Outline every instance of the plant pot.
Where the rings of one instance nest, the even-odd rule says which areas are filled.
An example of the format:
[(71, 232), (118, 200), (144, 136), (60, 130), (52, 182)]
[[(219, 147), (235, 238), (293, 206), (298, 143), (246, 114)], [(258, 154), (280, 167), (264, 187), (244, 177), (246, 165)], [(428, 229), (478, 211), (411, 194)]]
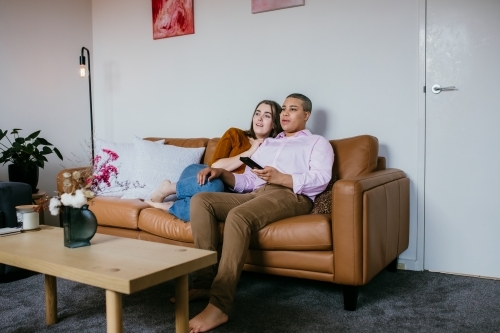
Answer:
[(32, 167), (26, 169), (20, 166), (11, 163), (8, 167), (8, 173), (9, 181), (13, 182), (17, 182), (26, 183), (30, 185), (33, 193), (37, 193), (38, 191), (37, 187), (39, 176), (39, 170), (38, 166)]
[(67, 206), (61, 206), (60, 218), (64, 229), (64, 246), (71, 248), (76, 248), (90, 245), (90, 239), (95, 235), (97, 228), (97, 221), (95, 216), (92, 211), (88, 210), (88, 205), (85, 205), (81, 208), (75, 208)]

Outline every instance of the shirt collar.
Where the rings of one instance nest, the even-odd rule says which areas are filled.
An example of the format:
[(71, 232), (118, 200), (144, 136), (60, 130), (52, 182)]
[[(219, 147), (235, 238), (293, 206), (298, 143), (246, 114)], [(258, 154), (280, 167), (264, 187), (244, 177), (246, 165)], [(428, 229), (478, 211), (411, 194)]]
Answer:
[[(309, 131), (310, 130), (305, 129), (296, 133), (293, 137), (309, 136), (313, 134)], [(276, 139), (279, 139), (286, 138), (285, 132), (284, 131), (280, 133), (276, 136)]]

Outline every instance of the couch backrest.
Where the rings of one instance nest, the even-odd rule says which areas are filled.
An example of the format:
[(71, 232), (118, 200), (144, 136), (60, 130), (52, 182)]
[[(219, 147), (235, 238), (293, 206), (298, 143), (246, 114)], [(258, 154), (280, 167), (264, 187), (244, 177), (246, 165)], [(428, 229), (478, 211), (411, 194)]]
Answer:
[[(333, 174), (337, 176), (337, 179), (349, 178), (368, 173), (386, 167), (377, 165), (379, 159), (381, 164), (386, 160), (383, 158), (378, 158), (378, 138), (368, 135), (361, 135), (359, 136), (330, 141), (335, 153), (335, 161), (333, 167)], [(175, 145), (176, 146), (193, 148), (200, 147), (206, 147), (205, 152), (200, 162), (206, 164), (210, 163), (217, 144), (220, 138), (214, 138), (210, 139), (204, 138), (190, 138), (186, 139), (176, 138), (145, 138), (146, 140), (157, 141), (155, 140), (165, 139), (165, 144)]]
[[(144, 140), (155, 141), (161, 140), (165, 140), (165, 144), (188, 148), (195, 148), (206, 147), (209, 140), (208, 138), (166, 138), (150, 137), (146, 137), (148, 138), (144, 138)], [(205, 156), (207, 152), (206, 150), (205, 152), (201, 158), (201, 161), (204, 161)], [(200, 162), (203, 163), (205, 162)]]
[(378, 152), (378, 140), (376, 137), (368, 135), (359, 136), (336, 140), (329, 140), (335, 152), (335, 158), (333, 168), (333, 174), (337, 175), (337, 179), (349, 178), (369, 173), (377, 170)]
[(205, 164), (207, 164), (211, 163), (216, 146), (218, 143), (220, 139), (221, 138), (213, 138), (209, 140), (208, 141), (205, 153), (202, 159), (202, 163)]
[(148, 138), (144, 138), (144, 140), (155, 141), (161, 140), (165, 140), (165, 144), (172, 145), (180, 147), (193, 148), (205, 147), (210, 139), (206, 138), (168, 138), (150, 137), (146, 137)]

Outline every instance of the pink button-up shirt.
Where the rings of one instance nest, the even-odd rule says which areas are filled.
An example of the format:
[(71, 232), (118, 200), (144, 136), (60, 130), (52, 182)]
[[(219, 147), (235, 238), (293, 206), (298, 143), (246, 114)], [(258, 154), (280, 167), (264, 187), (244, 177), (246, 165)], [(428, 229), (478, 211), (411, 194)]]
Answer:
[[(318, 135), (314, 135), (308, 130), (303, 130), (290, 137), (286, 137), (283, 131), (275, 138), (267, 138), (251, 157), (256, 162), (263, 167), (268, 166), (272, 166), (282, 173), (291, 175), (293, 180), (293, 193), (305, 195), (314, 200), (315, 196), (324, 191), (331, 178), (334, 158), (334, 153), (330, 142), (323, 137)], [(247, 166), (243, 174), (235, 174), (235, 185), (233, 190), (240, 193), (245, 192), (250, 192), (266, 184), (266, 181), (259, 178)]]

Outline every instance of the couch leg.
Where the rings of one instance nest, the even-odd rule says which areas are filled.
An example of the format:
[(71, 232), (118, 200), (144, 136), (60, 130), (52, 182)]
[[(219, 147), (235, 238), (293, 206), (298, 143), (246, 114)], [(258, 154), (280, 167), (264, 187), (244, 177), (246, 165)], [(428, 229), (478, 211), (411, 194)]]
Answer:
[(358, 290), (358, 286), (350, 286), (344, 285), (343, 288), (344, 308), (344, 310), (353, 311), (355, 311), (357, 306)]
[(387, 271), (392, 272), (397, 272), (398, 261), (398, 257), (396, 257), (386, 268)]

